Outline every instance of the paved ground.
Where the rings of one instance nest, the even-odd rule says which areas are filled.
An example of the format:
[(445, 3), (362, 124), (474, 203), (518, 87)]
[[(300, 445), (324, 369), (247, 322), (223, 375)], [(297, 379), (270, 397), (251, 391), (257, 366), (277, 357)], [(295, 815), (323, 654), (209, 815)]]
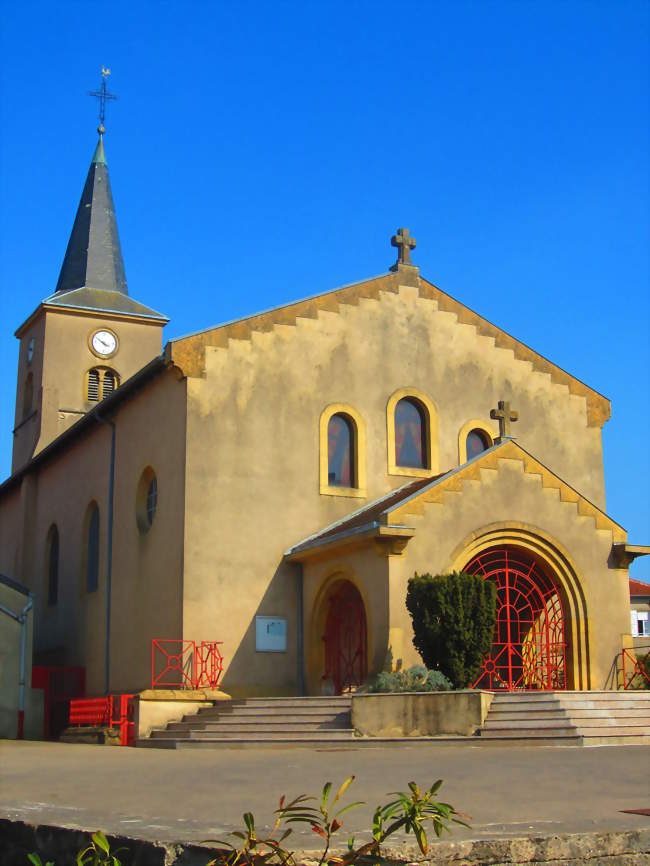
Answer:
[[(460, 838), (491, 838), (503, 836), (631, 829), (649, 826), (650, 817), (625, 814), (620, 810), (650, 807), (650, 747), (634, 746), (583, 748), (516, 748), (461, 745), (403, 745), (353, 749), (264, 749), (176, 751), (114, 748), (84, 745), (0, 741), (0, 816), (33, 822), (96, 829), (162, 841), (196, 841), (220, 837), (240, 824), (243, 811), (252, 810), (260, 825), (268, 822), (281, 794), (318, 793), (326, 780), (341, 781), (352, 772), (358, 777), (349, 792), (353, 799), (367, 801), (369, 806), (346, 815), (345, 831), (367, 830), (371, 807), (387, 800), (386, 793), (404, 788), (410, 779), (426, 784), (443, 777), (442, 798), (472, 816), (472, 831), (460, 828), (453, 834)], [(299, 847), (312, 848), (312, 834), (306, 832)]]

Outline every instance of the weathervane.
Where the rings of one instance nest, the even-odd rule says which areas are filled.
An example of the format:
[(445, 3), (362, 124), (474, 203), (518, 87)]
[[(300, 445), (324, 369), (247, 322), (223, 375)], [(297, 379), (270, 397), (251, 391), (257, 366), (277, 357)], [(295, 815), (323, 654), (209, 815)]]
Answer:
[(96, 91), (90, 91), (89, 94), (99, 100), (99, 126), (96, 128), (101, 137), (105, 131), (104, 125), (106, 100), (116, 100), (117, 96), (108, 91), (106, 85), (106, 79), (111, 74), (111, 70), (102, 66), (101, 75), (102, 73), (102, 82), (101, 89)]

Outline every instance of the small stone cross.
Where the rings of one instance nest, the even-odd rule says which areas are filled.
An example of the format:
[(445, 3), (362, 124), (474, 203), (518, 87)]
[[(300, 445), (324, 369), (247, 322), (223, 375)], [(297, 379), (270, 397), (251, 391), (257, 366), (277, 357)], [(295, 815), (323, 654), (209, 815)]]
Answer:
[(511, 438), (510, 422), (515, 423), (518, 419), (518, 412), (510, 409), (510, 402), (501, 400), (498, 403), (498, 409), (492, 409), (490, 412), (490, 418), (499, 422), (499, 439)]
[(410, 232), (408, 228), (398, 228), (396, 233), (391, 239), (391, 245), (398, 248), (398, 258), (395, 269), (397, 265), (402, 265), (413, 266), (410, 257), (410, 250), (416, 248), (416, 239), (410, 236)]

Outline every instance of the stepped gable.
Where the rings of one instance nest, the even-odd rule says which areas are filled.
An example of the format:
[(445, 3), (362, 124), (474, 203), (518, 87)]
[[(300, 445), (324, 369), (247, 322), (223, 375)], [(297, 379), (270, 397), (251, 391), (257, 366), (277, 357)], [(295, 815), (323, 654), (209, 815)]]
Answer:
[(602, 427), (611, 416), (611, 405), (608, 399), (455, 299), (424, 278), (420, 277), (417, 268), (409, 267), (335, 289), (325, 293), (294, 302), (170, 341), (165, 348), (169, 358), (188, 376), (198, 378), (205, 376), (205, 347), (227, 348), (229, 340), (249, 340), (253, 332), (269, 332), (277, 325), (295, 325), (297, 318), (317, 318), (320, 311), (338, 312), (341, 304), (357, 306), (361, 298), (378, 300), (382, 292), (397, 294), (401, 285), (409, 285), (418, 289), (419, 297), (435, 301), (439, 310), (456, 315), (459, 323), (474, 326), (479, 335), (493, 337), (496, 347), (513, 350), (515, 359), (530, 363), (535, 371), (549, 374), (553, 383), (566, 386), (570, 394), (583, 397), (586, 401), (588, 426)]
[(498, 469), (498, 460), (517, 460), (523, 463), (524, 473), (539, 475), (542, 487), (557, 489), (560, 495), (560, 502), (577, 503), (578, 514), (592, 518), (597, 529), (611, 532), (613, 541), (624, 542), (628, 539), (625, 529), (536, 459), (512, 439), (506, 439), (483, 452), (460, 467), (433, 477), (406, 484), (339, 521), (308, 537), (286, 551), (287, 558), (298, 558), (301, 553), (345, 537), (354, 532), (359, 534), (380, 526), (407, 530), (406, 520), (410, 517), (423, 514), (425, 505), (431, 503), (441, 504), (447, 492), (462, 492), (465, 481), (481, 481), (481, 469)]

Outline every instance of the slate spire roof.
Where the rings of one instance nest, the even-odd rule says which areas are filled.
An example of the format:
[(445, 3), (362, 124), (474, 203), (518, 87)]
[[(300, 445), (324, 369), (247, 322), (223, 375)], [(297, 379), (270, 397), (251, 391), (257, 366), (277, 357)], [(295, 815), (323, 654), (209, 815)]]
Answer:
[(89, 168), (54, 295), (44, 301), (50, 305), (100, 310), (148, 317), (167, 321), (166, 317), (130, 298), (122, 255), (107, 164), (104, 149), (103, 136), (101, 133)]

